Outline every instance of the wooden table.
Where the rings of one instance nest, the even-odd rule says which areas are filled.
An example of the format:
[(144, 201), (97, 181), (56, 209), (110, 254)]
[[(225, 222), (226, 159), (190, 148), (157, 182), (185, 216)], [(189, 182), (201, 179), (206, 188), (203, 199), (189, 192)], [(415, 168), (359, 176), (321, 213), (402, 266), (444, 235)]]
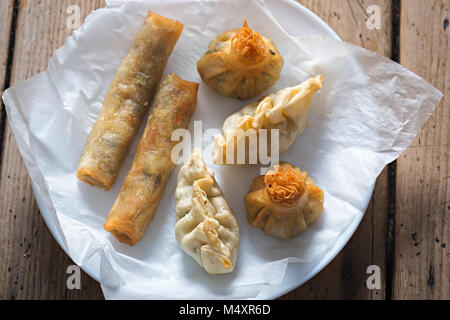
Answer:
[[(449, 172), (450, 102), (450, 38), (449, 17), (450, 0), (300, 0), (300, 2), (321, 17), (346, 41), (354, 43), (393, 59), (431, 82), (444, 93), (444, 98), (423, 129), (403, 155), (395, 162), (386, 167), (379, 177), (369, 207), (359, 228), (341, 253), (318, 275), (301, 287), (285, 295), (282, 299), (450, 299), (450, 176)], [(17, 148), (2, 104), (1, 109), (0, 137), (0, 299), (103, 299), (99, 284), (86, 274), (82, 274), (82, 290), (68, 290), (66, 284), (66, 268), (73, 263), (56, 242), (41, 217), (33, 195), (29, 177)], [(103, 0), (0, 0), (0, 88), (6, 88), (46, 70), (48, 59), (54, 50), (62, 45), (72, 31), (66, 27), (68, 6), (79, 5), (82, 20), (93, 10), (104, 6)], [(366, 271), (369, 265), (380, 265), (382, 276), (381, 289), (368, 290), (365, 285), (368, 275)], [(380, 29), (367, 28), (366, 19), (372, 14), (366, 10), (371, 5), (377, 5), (380, 10)]]

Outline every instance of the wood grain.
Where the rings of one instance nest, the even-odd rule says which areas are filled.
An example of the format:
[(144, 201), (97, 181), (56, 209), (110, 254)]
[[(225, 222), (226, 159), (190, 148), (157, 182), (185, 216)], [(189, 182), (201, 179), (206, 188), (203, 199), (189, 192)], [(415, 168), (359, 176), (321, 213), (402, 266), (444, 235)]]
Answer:
[(393, 290), (393, 299), (450, 299), (450, 175), (449, 148), (450, 126), (450, 31), (448, 27), (450, 0), (423, 1), (419, 0), (402, 1), (401, 12), (400, 39), (400, 60), (401, 64), (428, 80), (444, 93), (443, 100), (409, 148), (397, 161), (395, 263)]
[[(2, 198), (0, 202), (0, 256), (2, 260), (0, 264), (0, 299), (97, 299), (103, 297), (98, 283), (83, 273), (81, 290), (68, 290), (66, 284), (66, 268), (73, 263), (56, 242), (42, 219), (34, 199), (28, 174), (20, 156), (13, 136), (8, 124), (6, 123), (0, 175), (0, 194)], [(48, 59), (54, 50), (62, 45), (71, 32), (66, 26), (67, 10), (68, 5), (79, 5), (82, 19), (93, 10), (104, 5), (103, 1), (99, 0), (84, 1), (80, 0), (42, 0), (40, 1), (20, 1), (15, 38), (15, 46), (11, 77), (11, 84), (18, 83), (46, 69)]]
[[(296, 0), (316, 14), (323, 20), (345, 41), (350, 42), (383, 55), (390, 57), (391, 53), (392, 35), (392, 0), (318, 0)], [(372, 5), (376, 5), (380, 7), (381, 21), (381, 29), (369, 30), (366, 23), (368, 17), (367, 8)]]
[[(384, 169), (377, 181), (370, 204), (360, 225), (350, 241), (336, 258), (323, 270), (315, 277), (301, 287), (282, 297), (284, 299), (385, 299), (386, 283), (384, 275), (386, 271), (385, 259), (388, 203), (388, 178), (387, 169)], [(369, 1), (301, 0), (300, 2), (329, 24), (344, 41), (350, 42), (384, 55), (390, 58), (391, 50), (392, 30), (391, 23), (392, 5), (391, 1)], [(381, 290), (369, 290), (364, 283), (369, 275), (365, 272), (370, 265), (378, 265), (383, 273)], [(380, 6), (382, 30), (368, 30), (366, 23), (367, 14), (366, 9), (371, 3)]]

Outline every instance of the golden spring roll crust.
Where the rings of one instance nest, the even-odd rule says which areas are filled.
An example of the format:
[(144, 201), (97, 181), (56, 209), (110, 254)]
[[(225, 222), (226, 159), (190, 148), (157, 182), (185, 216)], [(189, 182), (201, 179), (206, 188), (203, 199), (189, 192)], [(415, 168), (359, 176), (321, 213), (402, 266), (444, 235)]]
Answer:
[(156, 14), (150, 11), (143, 26), (136, 36), (129, 51), (123, 60), (107, 92), (103, 106), (89, 136), (78, 166), (77, 177), (81, 180), (97, 187), (109, 190), (114, 183), (122, 163), (129, 150), (132, 141), (149, 106), (155, 90), (160, 80), (168, 59), (183, 29), (183, 24)]
[(169, 74), (164, 79), (159, 88), (152, 106), (145, 129), (138, 146), (131, 168), (119, 194), (113, 205), (103, 228), (112, 233), (119, 241), (132, 245), (136, 244), (143, 236), (146, 228), (151, 221), (163, 194), (166, 183), (174, 167), (171, 157), (172, 148), (177, 142), (171, 141), (172, 132), (179, 128), (187, 128), (196, 105), (197, 99), (198, 83), (186, 81), (173, 74)]

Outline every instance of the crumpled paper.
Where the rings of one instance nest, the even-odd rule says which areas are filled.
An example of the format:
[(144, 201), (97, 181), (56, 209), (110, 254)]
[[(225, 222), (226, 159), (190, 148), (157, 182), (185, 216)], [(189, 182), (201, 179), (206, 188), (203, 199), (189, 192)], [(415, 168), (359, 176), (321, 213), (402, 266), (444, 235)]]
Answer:
[[(352, 230), (360, 220), (368, 204), (376, 178), (386, 164), (397, 158), (411, 142), (440, 101), (442, 94), (430, 84), (408, 70), (386, 58), (356, 46), (333, 39), (318, 37), (295, 38), (286, 32), (271, 14), (263, 0), (199, 1), (167, 1), (108, 1), (106, 9), (97, 10), (87, 18), (85, 24), (68, 39), (63, 47), (55, 51), (46, 71), (7, 90), (3, 96), (9, 122), (32, 180), (42, 208), (57, 227), (72, 259), (79, 265), (91, 265), (107, 299), (200, 299), (257, 298), (275, 296), (286, 274), (288, 264), (295, 263), (299, 272), (296, 281), (305, 280), (318, 270), (319, 263), (332, 258), (348, 239)], [(230, 275), (210, 276), (177, 246), (174, 233), (175, 217), (174, 193), (179, 167), (174, 170), (154, 218), (141, 242), (132, 247), (120, 243), (103, 229), (103, 224), (130, 166), (139, 136), (135, 141), (113, 188), (108, 192), (95, 189), (77, 179), (75, 175), (78, 161), (86, 139), (100, 109), (108, 87), (149, 9), (185, 23), (184, 31), (169, 60), (165, 73), (174, 72), (183, 78), (201, 83), (197, 108), (190, 127), (192, 133), (193, 121), (203, 121), (203, 132), (208, 129), (220, 130), (226, 117), (248, 103), (220, 96), (202, 83), (195, 65), (214, 37), (225, 30), (240, 27), (243, 19), (247, 19), (250, 26), (274, 41), (286, 61), (280, 79), (267, 93), (298, 84), (310, 76), (324, 74), (323, 89), (316, 95), (309, 113), (306, 129), (289, 150), (281, 155), (280, 160), (292, 162), (308, 172), (325, 192), (325, 209), (319, 220), (312, 224), (306, 232), (288, 241), (265, 236), (261, 230), (247, 225), (243, 199), (254, 177), (259, 174), (259, 167), (224, 167), (211, 165), (212, 136), (203, 142), (205, 159), (212, 169), (239, 223), (241, 238), (240, 250), (235, 271)]]

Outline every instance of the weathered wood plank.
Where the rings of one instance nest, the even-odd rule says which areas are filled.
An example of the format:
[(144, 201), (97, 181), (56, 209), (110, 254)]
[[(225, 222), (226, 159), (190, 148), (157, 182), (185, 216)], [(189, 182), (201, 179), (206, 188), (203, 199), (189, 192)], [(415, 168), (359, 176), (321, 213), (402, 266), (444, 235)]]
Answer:
[[(388, 57), (391, 55), (392, 31), (391, 19), (392, 15), (392, 0), (322, 0), (318, 1), (314, 0), (296, 0), (319, 16), (323, 20), (345, 41), (350, 42)], [(381, 29), (376, 29), (370, 30), (365, 22), (369, 16), (366, 9), (372, 5), (376, 5), (380, 8)]]
[(428, 80), (444, 93), (443, 100), (412, 144), (397, 162), (396, 210), (395, 267), (393, 294), (393, 299), (450, 299), (450, 164), (449, 160), (450, 116), (450, 31), (448, 27), (450, 0), (423, 1), (419, 0), (402, 1), (400, 33), (400, 60), (401, 64)]
[[(66, 268), (73, 263), (52, 237), (40, 214), (34, 199), (28, 174), (19, 153), (9, 125), (6, 125), (1, 163), (0, 180), (0, 193), (2, 197), (0, 204), (0, 256), (2, 260), (0, 264), (0, 299), (63, 299), (67, 298), (86, 299), (96, 299), (103, 297), (98, 283), (83, 273), (81, 290), (68, 290), (66, 286)], [(62, 44), (71, 31), (66, 26), (67, 15), (66, 10), (69, 5), (79, 5), (82, 19), (93, 10), (104, 5), (102, 0), (55, 0), (24, 1), (20, 1), (17, 24), (14, 56), (11, 77), (11, 85), (20, 82), (46, 69), (48, 59), (53, 51)], [(4, 6), (2, 0), (0, 6)]]
[[(299, 288), (284, 296), (283, 299), (385, 299), (386, 283), (384, 276), (386, 269), (385, 261), (388, 203), (388, 180), (387, 169), (384, 169), (377, 181), (370, 204), (360, 225), (350, 241), (337, 257), (322, 271), (315, 277)], [(300, 0), (300, 2), (314, 12), (333, 28), (340, 37), (345, 41), (351, 42), (378, 53), (390, 57), (391, 53), (392, 27), (391, 23), (392, 5), (391, 1), (368, 1), (358, 0), (346, 1), (324, 0), (319, 1), (311, 0)], [(380, 290), (370, 290), (364, 285), (368, 276), (366, 270), (369, 265), (378, 265), (383, 275)], [(367, 14), (367, 7), (373, 4), (379, 5), (381, 16), (381, 29), (369, 30), (366, 24)]]

